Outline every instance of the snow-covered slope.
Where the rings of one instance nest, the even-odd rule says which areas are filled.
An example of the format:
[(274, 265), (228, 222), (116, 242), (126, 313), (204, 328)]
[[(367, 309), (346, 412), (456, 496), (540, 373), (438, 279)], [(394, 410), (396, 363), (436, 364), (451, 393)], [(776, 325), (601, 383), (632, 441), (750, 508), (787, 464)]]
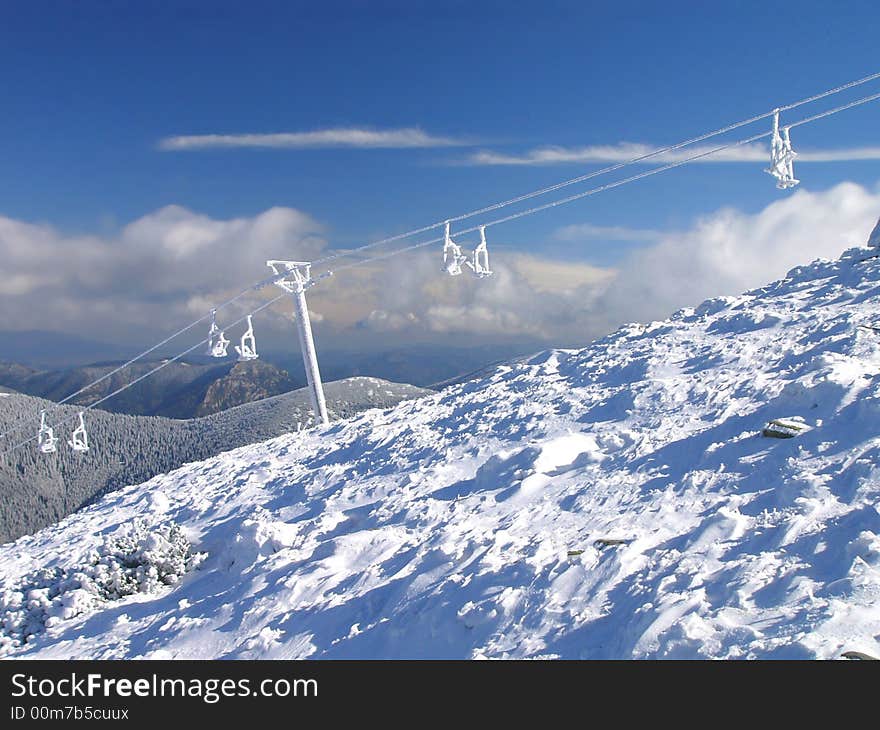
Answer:
[[(208, 416), (184, 420), (116, 414), (94, 409), (86, 417), (91, 449), (86, 453), (76, 453), (66, 447), (70, 425), (56, 426), (60, 420), (75, 418), (80, 408), (70, 405), (59, 405), (21, 393), (0, 398), (0, 422), (3, 430), (20, 428), (12, 436), (25, 439), (39, 421), (41, 409), (54, 409), (51, 417), (61, 441), (58, 452), (47, 457), (32, 446), (0, 455), (0, 542), (6, 542), (50, 525), (116, 488), (146, 480), (191, 462), (204, 460), (225, 451), (294, 431), (311, 421), (310, 395), (305, 388), (237, 406)], [(368, 377), (356, 377), (324, 383), (327, 406), (331, 419), (345, 418), (370, 408), (389, 407), (405, 399), (416, 398), (431, 392), (414, 386)], [(0, 451), (12, 444), (1, 441)]]
[[(206, 559), (173, 587), (81, 609), (68, 600), (52, 626), (9, 654), (46, 657), (333, 657), (838, 657), (845, 649), (880, 655), (880, 332), (859, 326), (872, 323), (880, 305), (880, 260), (859, 249), (791, 271), (786, 279), (741, 296), (714, 299), (647, 326), (631, 325), (579, 351), (552, 351), (417, 401), (230, 452), (124, 490), (46, 530), (0, 549), (8, 619), (16, 605), (13, 587), (38, 568), (73, 566), (109, 534), (138, 517), (157, 527), (176, 521)], [(762, 437), (768, 420), (800, 418), (806, 427), (793, 439)]]

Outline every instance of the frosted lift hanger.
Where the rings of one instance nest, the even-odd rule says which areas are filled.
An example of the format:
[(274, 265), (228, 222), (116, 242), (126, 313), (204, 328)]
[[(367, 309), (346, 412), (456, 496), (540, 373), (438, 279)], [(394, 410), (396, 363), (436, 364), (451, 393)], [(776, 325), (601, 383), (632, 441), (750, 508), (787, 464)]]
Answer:
[(207, 354), (215, 358), (222, 358), (227, 357), (227, 349), (230, 341), (226, 339), (223, 332), (216, 323), (216, 309), (211, 309), (211, 324), (209, 332)]
[(42, 453), (53, 453), (57, 451), (56, 444), (59, 439), (54, 434), (53, 430), (46, 422), (46, 413), (43, 409), (41, 412), (41, 421), (38, 436), (38, 447)]
[(72, 450), (79, 452), (85, 452), (89, 450), (88, 437), (84, 422), (84, 416), (83, 412), (79, 412), (79, 426), (71, 433), (71, 438), (67, 443)]
[(445, 221), (445, 229), (443, 257), (444, 270), (451, 276), (456, 276), (462, 273), (461, 264), (467, 262), (467, 257), (463, 255), (461, 247), (452, 240), (450, 234), (450, 221)]
[(239, 356), (238, 361), (248, 361), (258, 359), (259, 356), (256, 350), (256, 345), (252, 322), (252, 315), (247, 315), (248, 330), (242, 335), (240, 346), (234, 347)]
[(777, 188), (786, 189), (798, 185), (800, 181), (794, 177), (793, 168), (793, 161), (797, 154), (792, 148), (789, 131), (790, 127), (779, 128), (779, 109), (775, 109), (773, 116), (773, 131), (771, 143), (771, 157), (770, 166), (766, 171), (777, 179)]
[(467, 264), (479, 278), (483, 278), (493, 275), (489, 267), (489, 259), (487, 243), (485, 233), (485, 226), (480, 226), (480, 235), (481, 239), (479, 244), (473, 253), (472, 262), (466, 262)]

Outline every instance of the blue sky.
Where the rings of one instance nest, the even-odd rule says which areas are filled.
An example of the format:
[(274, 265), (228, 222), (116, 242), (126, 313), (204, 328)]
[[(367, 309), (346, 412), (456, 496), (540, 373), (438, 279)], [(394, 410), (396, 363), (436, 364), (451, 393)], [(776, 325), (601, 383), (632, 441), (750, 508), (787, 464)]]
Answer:
[[(320, 225), (328, 246), (348, 246), (421, 225), (595, 169), (596, 164), (490, 165), (469, 163), (479, 153), (520, 156), (550, 144), (567, 148), (623, 143), (668, 144), (876, 71), (879, 10), (876, 2), (853, 0), (833, 4), (808, 0), (789, 6), (759, 2), (393, 2), (55, 2), (7, 0), (0, 24), (0, 86), (4, 91), (4, 112), (0, 117), (0, 215), (21, 222), (48, 224), (66, 235), (114, 236), (124, 225), (173, 204), (215, 220), (255, 216), (277, 205), (304, 212)], [(727, 206), (755, 214), (783, 196), (758, 162), (695, 165), (492, 230), (492, 241), (511, 250), (602, 265), (619, 265), (622, 253), (652, 241), (571, 240), (558, 233), (567, 226), (621, 227), (659, 231), (690, 229), (697, 218)], [(401, 148), (341, 147), (163, 149), (162, 141), (183, 135), (300, 134), (356, 128), (381, 133), (416, 129), (441, 144)], [(807, 150), (878, 146), (879, 103), (794, 131), (795, 148)], [(801, 164), (797, 170), (808, 191), (822, 191), (846, 180), (874, 190), (880, 177), (880, 162), (873, 160)], [(845, 98), (880, 90), (878, 82)]]
[[(0, 118), (0, 210), (7, 215), (86, 230), (134, 218), (171, 202), (217, 216), (250, 215), (273, 205), (297, 206), (328, 224), (345, 240), (403, 228), (576, 174), (581, 166), (502, 169), (443, 166), (446, 160), (466, 157), (469, 149), (339, 150), (211, 150), (161, 153), (155, 146), (164, 137), (181, 134), (305, 131), (334, 127), (419, 128), (430, 134), (474, 139), (493, 149), (518, 150), (544, 144), (667, 143), (876, 70), (877, 3), (806, 2), (775, 10), (764, 3), (647, 2), (497, 3), (249, 3), (6, 2), (0, 40), (0, 68), (6, 111)], [(757, 169), (726, 165), (678, 172), (511, 227), (502, 234), (514, 242), (558, 224), (597, 219), (602, 223), (674, 224), (700, 210), (731, 201), (753, 207), (775, 193)], [(873, 109), (843, 115), (798, 133), (804, 146), (869, 143), (879, 113)], [(810, 178), (825, 183), (841, 178), (876, 178), (876, 164), (810, 165)], [(696, 188), (701, 191), (699, 203), (687, 200)]]

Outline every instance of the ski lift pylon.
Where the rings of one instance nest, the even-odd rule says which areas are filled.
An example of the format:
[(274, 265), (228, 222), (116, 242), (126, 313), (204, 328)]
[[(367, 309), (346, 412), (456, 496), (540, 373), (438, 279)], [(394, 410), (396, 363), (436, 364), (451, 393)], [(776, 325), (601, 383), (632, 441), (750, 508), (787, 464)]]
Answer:
[(476, 248), (473, 253), (472, 261), (465, 262), (479, 278), (483, 278), (493, 275), (489, 267), (489, 260), (487, 242), (485, 234), (485, 226), (480, 226), (480, 235), (481, 239), (479, 244)]
[(252, 315), (247, 315), (248, 330), (242, 335), (240, 346), (236, 346), (235, 349), (239, 356), (238, 361), (248, 361), (258, 359), (259, 356), (256, 350), (256, 345), (252, 322)]
[(84, 422), (84, 412), (79, 412), (79, 426), (71, 433), (71, 438), (67, 443), (72, 450), (79, 452), (85, 452), (89, 450), (88, 437)]
[(225, 337), (224, 332), (220, 329), (216, 323), (216, 309), (211, 309), (211, 324), (209, 332), (208, 345), (207, 354), (215, 358), (222, 358), (227, 357), (227, 349), (230, 341)]
[(777, 188), (786, 189), (798, 185), (800, 181), (794, 177), (793, 162), (797, 154), (792, 148), (789, 127), (779, 128), (779, 121), (780, 109), (775, 109), (773, 116), (773, 130), (771, 142), (771, 156), (770, 167), (765, 171), (777, 179)]
[(41, 421), (38, 436), (38, 447), (42, 453), (54, 453), (57, 449), (56, 444), (59, 439), (54, 434), (53, 430), (46, 422), (46, 411), (41, 409)]
[(461, 264), (467, 262), (467, 257), (463, 255), (461, 247), (451, 239), (450, 230), (450, 221), (445, 221), (445, 230), (443, 254), (443, 259), (444, 269), (449, 275), (454, 276), (460, 275), (462, 272)]

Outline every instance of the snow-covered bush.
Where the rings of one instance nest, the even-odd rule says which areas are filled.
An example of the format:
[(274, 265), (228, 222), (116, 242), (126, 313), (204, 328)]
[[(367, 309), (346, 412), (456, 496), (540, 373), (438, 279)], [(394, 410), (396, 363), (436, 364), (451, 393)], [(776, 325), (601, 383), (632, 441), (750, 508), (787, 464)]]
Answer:
[(104, 539), (101, 548), (90, 553), (84, 564), (68, 569), (43, 569), (25, 577), (14, 586), (4, 587), (0, 596), (0, 653), (25, 643), (33, 636), (65, 620), (92, 611), (100, 604), (137, 593), (153, 593), (178, 582), (185, 573), (195, 568), (205, 555), (193, 552), (191, 544), (175, 522), (152, 526), (143, 520), (136, 520)]
[(130, 528), (115, 534), (105, 541), (100, 551), (93, 552), (89, 561), (88, 577), (102, 598), (106, 600), (114, 600), (136, 593), (146, 593), (155, 592), (164, 586), (172, 585), (198, 562), (198, 557), (192, 553), (191, 545), (177, 524), (172, 522), (152, 529), (142, 520), (136, 520)]

